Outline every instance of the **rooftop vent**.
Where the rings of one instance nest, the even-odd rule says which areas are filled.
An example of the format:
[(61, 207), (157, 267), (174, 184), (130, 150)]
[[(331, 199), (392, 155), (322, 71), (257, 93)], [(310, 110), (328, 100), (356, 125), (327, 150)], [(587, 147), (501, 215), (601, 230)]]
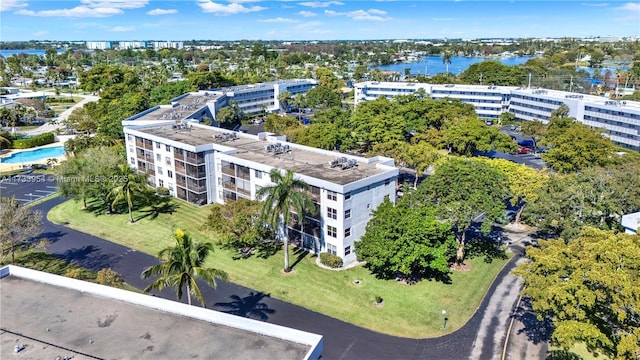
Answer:
[(329, 167), (334, 168), (338, 167), (344, 170), (358, 166), (357, 165), (357, 161), (352, 159), (348, 159), (345, 157), (339, 157), (329, 162)]
[(237, 139), (238, 139), (238, 137), (236, 133), (220, 133), (222, 134), (218, 134), (214, 135), (214, 139), (215, 139), (221, 142), (233, 141)]
[(290, 146), (286, 144), (277, 143), (275, 144), (269, 144), (265, 146), (265, 150), (267, 153), (271, 153), (275, 155), (292, 152)]

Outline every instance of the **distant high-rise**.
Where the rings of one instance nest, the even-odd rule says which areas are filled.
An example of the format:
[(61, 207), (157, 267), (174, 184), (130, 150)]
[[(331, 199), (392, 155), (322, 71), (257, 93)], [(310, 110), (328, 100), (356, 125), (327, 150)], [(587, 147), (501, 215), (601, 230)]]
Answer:
[(156, 41), (153, 46), (155, 51), (165, 48), (169, 48), (182, 49), (184, 46), (184, 42), (180, 41)]
[(112, 42), (110, 41), (87, 41), (86, 40), (85, 45), (88, 49), (94, 50), (98, 49), (102, 50), (107, 49), (111, 49), (112, 47)]
[(129, 49), (137, 49), (146, 48), (147, 46), (147, 42), (145, 41), (121, 41), (118, 43), (118, 47), (120, 50)]

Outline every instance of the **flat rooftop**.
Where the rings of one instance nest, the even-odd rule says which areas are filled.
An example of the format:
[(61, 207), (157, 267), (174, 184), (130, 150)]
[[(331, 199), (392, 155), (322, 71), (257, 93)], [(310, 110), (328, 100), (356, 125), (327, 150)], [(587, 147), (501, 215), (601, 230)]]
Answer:
[(151, 120), (173, 120), (179, 122), (195, 112), (196, 112), (203, 108), (207, 103), (216, 99), (222, 95), (222, 93), (210, 91), (201, 91), (199, 92), (188, 93), (173, 101), (176, 106), (166, 105), (162, 105), (151, 111), (149, 111), (134, 119), (146, 121)]
[(306, 150), (294, 144), (289, 144), (292, 149), (290, 153), (274, 155), (265, 151), (265, 147), (269, 142), (260, 140), (254, 136), (239, 133), (236, 140), (225, 142), (215, 139), (215, 136), (225, 132), (209, 127), (192, 126), (190, 130), (177, 130), (168, 125), (135, 129), (140, 132), (168, 139), (193, 146), (205, 145), (214, 143), (237, 149), (237, 153), (232, 155), (238, 158), (247, 160), (286, 170), (294, 169), (297, 173), (343, 185), (385, 172), (386, 170), (376, 167), (376, 163), (357, 162), (359, 166), (344, 170), (339, 167), (331, 168), (329, 163), (339, 157), (359, 158), (352, 156), (348, 156), (338, 152), (334, 152), (318, 150)]
[[(85, 292), (8, 275), (0, 279), (0, 359), (55, 359), (57, 355), (62, 358), (72, 356), (74, 360), (87, 359), (253, 359), (304, 359), (310, 346), (172, 313), (128, 302), (100, 296)], [(19, 354), (14, 354), (14, 345), (27, 345)], [(153, 297), (150, 301), (168, 301)]]

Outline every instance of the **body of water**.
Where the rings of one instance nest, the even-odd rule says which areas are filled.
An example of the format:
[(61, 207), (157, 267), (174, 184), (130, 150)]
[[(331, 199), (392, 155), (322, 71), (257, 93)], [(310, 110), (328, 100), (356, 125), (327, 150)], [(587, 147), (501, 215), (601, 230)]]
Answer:
[[(442, 56), (423, 56), (419, 62), (399, 63), (381, 66), (373, 66), (373, 68), (377, 68), (383, 71), (393, 71), (404, 75), (405, 69), (409, 68), (411, 73), (415, 75), (428, 75), (430, 76), (441, 73), (446, 73), (447, 67), (442, 61)], [(512, 66), (522, 64), (535, 57), (514, 57), (496, 58), (474, 57), (452, 56), (451, 62), (448, 66), (448, 70), (450, 74), (458, 75), (464, 71), (473, 64), (489, 60), (496, 60), (506, 65)]]
[(65, 155), (65, 150), (63, 146), (57, 146), (55, 147), (51, 147), (17, 152), (5, 158), (0, 159), (0, 163), (17, 164), (31, 162), (52, 158), (56, 158)]
[[(43, 49), (1, 49), (0, 51), (0, 55), (1, 55), (6, 58), (12, 56), (16, 54), (24, 53), (28, 55), (36, 55), (41, 57), (45, 55), (45, 50)], [(57, 50), (58, 54), (60, 54), (64, 52), (61, 50)]]

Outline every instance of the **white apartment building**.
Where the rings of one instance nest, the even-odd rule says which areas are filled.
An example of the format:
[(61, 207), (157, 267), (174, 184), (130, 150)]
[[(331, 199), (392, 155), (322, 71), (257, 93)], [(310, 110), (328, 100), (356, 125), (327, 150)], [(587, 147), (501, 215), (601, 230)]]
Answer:
[(147, 47), (147, 42), (145, 41), (121, 41), (118, 43), (118, 47), (120, 50), (129, 49), (143, 49)]
[(387, 198), (396, 201), (396, 182), (399, 171), (395, 168), (393, 159), (384, 157), (365, 158), (288, 143), (283, 136), (266, 133), (248, 135), (199, 124), (197, 120), (209, 111), (208, 102), (215, 102), (215, 97), (202, 92), (188, 94), (175, 101), (171, 106), (156, 107), (123, 121), (128, 164), (146, 175), (151, 185), (168, 188), (171, 195), (198, 205), (234, 201), (241, 198), (256, 199), (256, 192), (262, 187), (272, 185), (268, 174), (273, 168), (281, 171), (294, 170), (297, 177), (309, 184), (309, 192), (316, 205), (316, 211), (306, 215), (303, 222), (295, 215), (296, 225), (289, 228), (290, 240), (313, 252), (329, 252), (343, 258), (344, 263), (355, 261), (354, 244), (364, 233), (372, 212)]
[(224, 93), (227, 98), (227, 102), (232, 100), (235, 101), (243, 112), (251, 114), (259, 113), (263, 111), (274, 112), (281, 110), (281, 105), (278, 98), (282, 92), (289, 91), (292, 97), (300, 93), (304, 93), (317, 86), (318, 82), (312, 79), (293, 79), (289, 80), (283, 80), (261, 83), (228, 87), (214, 90)]
[(86, 49), (96, 50), (100, 50), (111, 49), (112, 47), (112, 42), (110, 41), (86, 41), (84, 45), (88, 48)]
[(155, 51), (166, 48), (171, 48), (180, 49), (184, 48), (184, 42), (180, 41), (156, 41), (154, 42), (153, 43), (153, 47)]
[(479, 117), (489, 119), (496, 118), (501, 114), (508, 111), (514, 114), (517, 120), (539, 120), (546, 123), (554, 110), (564, 103), (570, 108), (569, 116), (573, 117), (585, 124), (590, 126), (604, 129), (611, 140), (621, 146), (635, 150), (640, 150), (640, 103), (633, 101), (617, 101), (598, 96), (578, 94), (569, 92), (541, 89), (526, 89), (518, 87), (449, 84), (443, 85), (396, 82), (365, 82), (355, 84), (355, 103), (373, 100), (381, 96), (390, 98), (397, 95), (411, 94), (422, 88), (431, 98), (440, 99), (447, 97), (457, 99), (474, 106)]

